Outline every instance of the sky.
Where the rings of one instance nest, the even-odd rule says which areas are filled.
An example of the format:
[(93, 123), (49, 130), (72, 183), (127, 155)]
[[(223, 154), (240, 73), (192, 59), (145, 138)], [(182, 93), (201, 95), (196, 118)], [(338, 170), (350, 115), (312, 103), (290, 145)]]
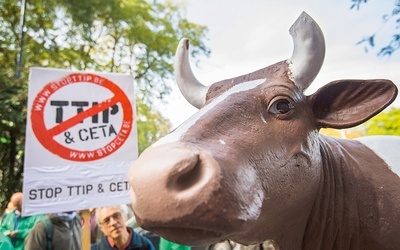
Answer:
[[(292, 39), (289, 33), (289, 28), (303, 11), (307, 12), (319, 25), (324, 33), (326, 45), (326, 51), (324, 63), (317, 77), (305, 94), (311, 94), (324, 85), (334, 80), (347, 79), (391, 79), (400, 89), (400, 52), (391, 57), (377, 57), (378, 49), (385, 45), (393, 33), (395, 25), (390, 20), (384, 24), (381, 19), (384, 14), (390, 13), (393, 8), (394, 0), (371, 0), (358, 11), (350, 10), (351, 0), (212, 0), (187, 0), (187, 19), (191, 22), (202, 25), (207, 26), (209, 30), (207, 37), (206, 44), (211, 50), (211, 57), (201, 57), (196, 59), (201, 61), (197, 66), (193, 63), (195, 59), (191, 57), (192, 69), (197, 79), (205, 85), (210, 85), (215, 82), (225, 79), (249, 73), (277, 62), (290, 58), (293, 51)], [(168, 100), (168, 105), (159, 107), (161, 111), (172, 123), (174, 129), (198, 110), (193, 107), (181, 96), (178, 87), (174, 84), (172, 93)], [(376, 32), (376, 48), (371, 50), (366, 53), (363, 45), (355, 45), (362, 39)], [(392, 106), (400, 107), (400, 96)]]

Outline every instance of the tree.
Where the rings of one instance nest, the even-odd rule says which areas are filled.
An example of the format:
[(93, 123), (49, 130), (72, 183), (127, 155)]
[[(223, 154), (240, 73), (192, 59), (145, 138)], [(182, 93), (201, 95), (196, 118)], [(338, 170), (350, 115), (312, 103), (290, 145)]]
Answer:
[(22, 84), (21, 80), (10, 78), (2, 71), (0, 71), (0, 165), (0, 177), (1, 181), (0, 190), (0, 196), (1, 206), (2, 210), (11, 194), (21, 189), (22, 181), (22, 176), (23, 154), (25, 127), (26, 107), (26, 84)]
[[(3, 209), (11, 193), (21, 189), (22, 182), (26, 112), (27, 87), (29, 68), (33, 66), (49, 67), (79, 70), (90, 70), (131, 74), (135, 76), (137, 96), (139, 147), (142, 150), (169, 130), (169, 122), (151, 105), (155, 99), (165, 102), (165, 98), (170, 92), (169, 84), (172, 74), (173, 55), (180, 38), (187, 37), (192, 41), (192, 53), (207, 56), (210, 52), (203, 42), (207, 32), (207, 28), (190, 22), (184, 17), (185, 3), (176, 4), (172, 1), (142, 0), (26, 0), (25, 29), (21, 33), (21, 11), (24, 0), (14, 1), (0, 0), (0, 76), (0, 202)], [(18, 66), (17, 61), (21, 58), (22, 63)], [(24, 40), (20, 39), (24, 33)]]
[(366, 131), (368, 135), (395, 135), (400, 136), (400, 108), (392, 108), (387, 111), (384, 111), (365, 123), (365, 125)]
[[(381, 48), (378, 53), (378, 56), (391, 56), (395, 52), (400, 49), (400, 32), (396, 32), (387, 43), (387, 45)], [(382, 17), (382, 22), (386, 24), (391, 20), (394, 20), (394, 23), (396, 23), (396, 29), (400, 28), (400, 0), (393, 0), (393, 10), (389, 13), (385, 13)], [(374, 33), (360, 40), (357, 44), (361, 45), (365, 45), (366, 52), (370, 48), (375, 47), (376, 42), (376, 38), (377, 32)], [(367, 4), (368, 0), (351, 0), (351, 5), (350, 9), (359, 10), (363, 4)]]
[(136, 104), (137, 110), (137, 116), (138, 138), (138, 142), (139, 152), (141, 152), (164, 135), (168, 133), (171, 127), (170, 122), (164, 119), (160, 113), (152, 110), (149, 106), (145, 104), (139, 99)]

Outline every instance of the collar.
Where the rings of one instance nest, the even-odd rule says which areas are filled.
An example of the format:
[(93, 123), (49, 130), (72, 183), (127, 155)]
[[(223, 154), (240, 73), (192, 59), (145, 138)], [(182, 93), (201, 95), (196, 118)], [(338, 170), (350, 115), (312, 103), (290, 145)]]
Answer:
[[(123, 250), (128, 249), (129, 245), (130, 246), (133, 236), (133, 233), (127, 226), (126, 230), (128, 231), (129, 235), (129, 237), (127, 241), (122, 249), (120, 249), (118, 250)], [(114, 249), (118, 249), (115, 243), (110, 237), (107, 237), (107, 240), (110, 246)]]

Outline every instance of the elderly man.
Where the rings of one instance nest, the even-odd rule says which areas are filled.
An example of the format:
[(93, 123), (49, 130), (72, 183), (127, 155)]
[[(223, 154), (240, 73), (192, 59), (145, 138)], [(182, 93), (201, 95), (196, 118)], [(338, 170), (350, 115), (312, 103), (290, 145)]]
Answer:
[(146, 238), (141, 236), (134, 232), (132, 228), (126, 226), (128, 210), (127, 206), (113, 206), (109, 207), (96, 208), (96, 216), (100, 229), (105, 235), (102, 240), (98, 243), (92, 244), (91, 249), (94, 250), (110, 250), (114, 249), (123, 250), (154, 250), (154, 247), (150, 241)]
[(11, 196), (10, 201), (11, 205), (15, 209), (10, 212), (4, 215), (3, 219), (0, 226), (0, 232), (9, 237), (15, 249), (20, 250), (24, 249), (24, 240), (31, 230), (35, 225), (44, 215), (39, 215), (27, 216), (23, 217), (21, 216), (22, 204), (22, 198), (23, 196), (21, 192), (16, 192)]

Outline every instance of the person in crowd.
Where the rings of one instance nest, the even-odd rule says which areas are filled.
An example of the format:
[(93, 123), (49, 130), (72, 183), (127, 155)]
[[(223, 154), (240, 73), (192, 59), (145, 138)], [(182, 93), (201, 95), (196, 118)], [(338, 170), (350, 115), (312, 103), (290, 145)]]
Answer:
[(34, 250), (50, 250), (57, 249), (76, 250), (80, 250), (82, 245), (81, 237), (82, 233), (81, 220), (75, 211), (69, 211), (46, 215), (43, 219), (36, 224), (25, 239), (25, 249)]
[(173, 242), (170, 241), (164, 238), (160, 237), (159, 248), (159, 249), (164, 250), (191, 250), (191, 247), (189, 246), (184, 245)]
[(155, 247), (155, 250), (159, 250), (160, 236), (152, 232), (146, 230), (140, 227), (137, 222), (134, 214), (132, 212), (132, 214), (126, 223), (129, 227), (133, 228), (134, 231), (141, 236), (143, 236), (147, 238), (152, 242), (154, 247)]
[(90, 243), (93, 244), (99, 242), (104, 236), (103, 232), (99, 229), (99, 226), (96, 220), (96, 209), (92, 208), (89, 209), (90, 215)]
[(23, 216), (21, 215), (22, 207), (22, 200), (23, 194), (20, 192), (16, 192), (11, 196), (10, 201), (15, 209), (8, 213), (5, 214), (0, 225), (0, 231), (5, 235), (10, 238), (13, 246), (16, 250), (20, 250), (24, 249), (24, 240), (31, 230), (35, 225), (44, 215)]
[(131, 228), (126, 225), (128, 210), (128, 208), (125, 204), (120, 206), (115, 206), (96, 208), (96, 220), (98, 224), (100, 229), (105, 235), (100, 242), (91, 245), (91, 250), (110, 250), (114, 249), (123, 250), (154, 250), (153, 244), (146, 238), (138, 234)]

